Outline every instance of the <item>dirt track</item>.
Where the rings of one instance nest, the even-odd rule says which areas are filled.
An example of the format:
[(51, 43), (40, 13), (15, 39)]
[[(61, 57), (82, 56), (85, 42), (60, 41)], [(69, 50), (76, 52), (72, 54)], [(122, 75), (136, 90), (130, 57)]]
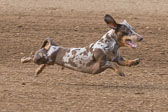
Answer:
[[(152, 0), (148, 1), (142, 0), (137, 1), (133, 0), (113, 0), (113, 3), (108, 0), (92, 0), (92, 3), (87, 0), (26, 0), (4, 0), (0, 0), (0, 49), (1, 47), (0, 56), (0, 112), (168, 112), (168, 39), (167, 35), (168, 23), (168, 2), (165, 0)], [(127, 74), (125, 77), (121, 77), (115, 74), (112, 70), (108, 70), (98, 75), (93, 75), (81, 73), (66, 69), (62, 71), (61, 68), (55, 65), (47, 68), (45, 70), (38, 78), (34, 77), (34, 71), (37, 66), (32, 63), (28, 64), (20, 64), (20, 58), (24, 56), (28, 56), (31, 51), (37, 50), (46, 37), (52, 37), (57, 44), (67, 47), (83, 47), (101, 38), (109, 29), (103, 21), (103, 16), (107, 13), (111, 14), (118, 22), (120, 22), (125, 19), (135, 28), (138, 33), (144, 36), (144, 40), (142, 43), (138, 43), (138, 49), (121, 48), (122, 53), (126, 58), (133, 59), (138, 57), (141, 59), (141, 63), (137, 66), (129, 68), (130, 67), (122, 67), (123, 71)]]

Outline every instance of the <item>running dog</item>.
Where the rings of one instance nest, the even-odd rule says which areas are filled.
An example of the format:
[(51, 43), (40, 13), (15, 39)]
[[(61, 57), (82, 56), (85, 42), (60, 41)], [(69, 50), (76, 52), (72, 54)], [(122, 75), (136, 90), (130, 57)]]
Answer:
[(36, 73), (36, 76), (41, 73), (44, 68), (49, 65), (53, 65), (55, 64), (68, 68), (78, 71), (91, 74), (96, 74), (100, 73), (109, 68), (115, 70), (113, 71), (122, 76), (126, 75), (122, 72), (122, 71), (118, 66), (118, 65), (123, 66), (130, 66), (139, 64), (140, 60), (138, 58), (133, 60), (129, 60), (125, 59), (120, 55), (119, 48), (121, 47), (125, 47), (136, 48), (136, 44), (133, 42), (139, 42), (143, 40), (143, 37), (135, 32), (132, 27), (128, 24), (126, 20), (119, 24), (109, 15), (107, 13), (104, 18), (104, 20), (109, 27), (111, 28), (101, 39), (94, 43), (92, 43), (88, 46), (81, 48), (65, 48), (57, 45), (49, 38), (46, 39), (43, 44), (40, 50), (36, 51), (34, 55), (30, 57), (25, 57), (21, 59), (22, 64), (23, 63), (30, 62), (32, 59), (36, 64), (40, 65), (37, 69), (35, 75)]

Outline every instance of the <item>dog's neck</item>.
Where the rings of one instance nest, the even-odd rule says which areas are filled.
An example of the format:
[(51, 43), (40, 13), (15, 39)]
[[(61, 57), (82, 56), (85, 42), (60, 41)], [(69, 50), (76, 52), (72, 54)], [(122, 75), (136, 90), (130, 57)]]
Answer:
[(119, 46), (116, 39), (117, 37), (116, 32), (115, 34), (115, 30), (112, 29), (110, 30), (105, 34), (103, 36), (100, 40), (102, 42), (108, 45), (111, 44), (112, 49), (113, 48), (117, 48), (118, 50)]

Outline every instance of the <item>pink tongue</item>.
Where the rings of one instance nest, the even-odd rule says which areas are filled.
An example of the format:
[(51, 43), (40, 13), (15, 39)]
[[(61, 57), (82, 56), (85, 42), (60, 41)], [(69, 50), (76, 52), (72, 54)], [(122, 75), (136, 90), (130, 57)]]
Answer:
[(133, 48), (136, 48), (136, 45), (134, 43), (130, 42), (127, 43)]

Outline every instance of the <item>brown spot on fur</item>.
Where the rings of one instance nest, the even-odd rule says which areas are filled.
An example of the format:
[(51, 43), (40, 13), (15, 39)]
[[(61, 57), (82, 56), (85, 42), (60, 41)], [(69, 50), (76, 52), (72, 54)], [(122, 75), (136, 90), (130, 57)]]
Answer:
[(88, 63), (87, 62), (86, 66), (90, 66), (95, 62), (92, 61)]
[(83, 52), (84, 55), (88, 55), (89, 49), (89, 47), (86, 47), (86, 51)]
[(111, 41), (111, 36), (110, 38), (109, 34), (106, 34), (105, 44), (106, 43), (108, 42)]
[(67, 52), (68, 54), (70, 51), (70, 49), (68, 49)]
[(102, 38), (98, 41), (103, 42), (105, 40)]
[(86, 51), (82, 53), (85, 55), (88, 55), (88, 52)]
[(70, 58), (68, 63), (74, 67), (78, 67), (77, 66), (73, 61), (73, 58)]
[(108, 33), (106, 36), (107, 39), (111, 39), (111, 38)]
[(74, 49), (72, 52), (72, 55), (75, 55), (76, 53), (76, 51)]

